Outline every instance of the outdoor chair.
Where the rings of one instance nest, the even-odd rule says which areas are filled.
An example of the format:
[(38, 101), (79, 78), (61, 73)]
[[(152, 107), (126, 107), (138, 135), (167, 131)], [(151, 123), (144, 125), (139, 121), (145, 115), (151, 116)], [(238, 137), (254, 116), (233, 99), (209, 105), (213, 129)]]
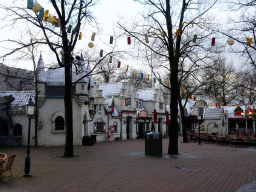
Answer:
[(12, 155), (7, 158), (7, 163), (6, 161), (0, 169), (0, 177), (5, 177), (7, 180), (7, 176), (6, 172), (8, 172), (9, 170), (10, 174), (9, 177), (13, 178), (12, 177), (12, 173), (11, 171), (14, 160), (16, 156), (17, 155)]

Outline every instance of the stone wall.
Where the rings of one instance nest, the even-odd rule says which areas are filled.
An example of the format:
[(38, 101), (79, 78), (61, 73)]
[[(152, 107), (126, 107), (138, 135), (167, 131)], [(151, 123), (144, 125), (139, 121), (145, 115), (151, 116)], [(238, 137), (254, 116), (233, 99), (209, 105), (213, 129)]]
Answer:
[(10, 67), (0, 63), (0, 91), (18, 91), (33, 90), (33, 85), (34, 75), (33, 71), (29, 71), (25, 69), (16, 68), (14, 67)]

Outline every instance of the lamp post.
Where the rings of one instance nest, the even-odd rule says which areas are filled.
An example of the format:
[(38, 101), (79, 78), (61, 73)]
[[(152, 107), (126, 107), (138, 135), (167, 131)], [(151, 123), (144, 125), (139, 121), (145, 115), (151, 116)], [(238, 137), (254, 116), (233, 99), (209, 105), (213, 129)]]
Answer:
[(25, 170), (24, 177), (28, 177), (32, 176), (30, 174), (30, 164), (31, 160), (30, 155), (30, 135), (31, 123), (31, 119), (33, 115), (35, 107), (35, 105), (32, 101), (32, 100), (31, 96), (28, 103), (26, 106), (26, 113), (28, 117), (29, 121), (28, 131), (27, 148), (27, 155), (25, 159)]
[(200, 115), (197, 117), (199, 121), (199, 146), (201, 144), (200, 131), (201, 120), (201, 116)]

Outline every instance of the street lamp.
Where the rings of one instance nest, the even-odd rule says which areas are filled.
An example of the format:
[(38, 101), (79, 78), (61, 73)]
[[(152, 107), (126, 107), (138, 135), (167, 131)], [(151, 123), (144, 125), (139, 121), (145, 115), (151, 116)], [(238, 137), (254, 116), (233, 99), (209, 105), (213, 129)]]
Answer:
[(28, 135), (27, 144), (27, 155), (25, 159), (25, 172), (24, 177), (28, 177), (32, 176), (30, 174), (30, 164), (31, 160), (30, 155), (30, 133), (31, 123), (31, 119), (33, 115), (35, 107), (35, 105), (32, 101), (32, 100), (31, 96), (28, 103), (26, 106), (26, 113), (29, 119)]
[(197, 117), (199, 121), (199, 146), (201, 143), (200, 133), (201, 119), (201, 115), (197, 115), (199, 116)]

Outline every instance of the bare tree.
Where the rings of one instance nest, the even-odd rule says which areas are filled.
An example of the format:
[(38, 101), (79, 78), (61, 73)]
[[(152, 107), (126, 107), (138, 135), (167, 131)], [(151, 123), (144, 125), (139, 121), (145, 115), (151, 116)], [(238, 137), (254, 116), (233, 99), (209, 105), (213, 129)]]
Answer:
[[(171, 99), (170, 103), (171, 115), (171, 122), (169, 128), (169, 145), (168, 154), (178, 154), (178, 126), (177, 119), (178, 109), (177, 102), (179, 98), (180, 88), (178, 78), (180, 58), (182, 58), (182, 54), (186, 54), (187, 47), (193, 43), (193, 39), (199, 41), (204, 39), (208, 34), (198, 37), (191, 34), (192, 25), (198, 26), (200, 29), (202, 24), (200, 19), (216, 2), (216, 0), (198, 3), (197, 1), (189, 0), (182, 0), (181, 2), (166, 0), (167, 1), (147, 0), (135, 0), (144, 6), (143, 19), (143, 21), (137, 22), (129, 29), (123, 24), (119, 23), (119, 27), (123, 30), (130, 36), (135, 38), (139, 44), (138, 47), (144, 51), (144, 56), (149, 59), (150, 66), (155, 69), (151, 70), (156, 74), (154, 70), (158, 67), (169, 71), (170, 80), (168, 84), (161, 83), (166, 87), (170, 89)], [(156, 75), (157, 79), (161, 76)], [(190, 38), (186, 37), (190, 34)], [(198, 54), (194, 55), (198, 57)], [(150, 41), (149, 43), (148, 37)]]
[[(53, 52), (56, 58), (58, 65), (65, 68), (65, 90), (64, 97), (65, 115), (66, 135), (64, 157), (73, 157), (73, 116), (71, 95), (72, 91), (71, 72), (71, 68), (72, 64), (76, 64), (72, 55), (76, 46), (77, 42), (81, 36), (80, 32), (85, 23), (89, 23), (94, 21), (94, 18), (92, 14), (90, 9), (95, 6), (98, 2), (98, 0), (75, 0), (71, 1), (61, 0), (52, 0), (47, 4), (54, 9), (57, 18), (55, 18), (47, 12), (45, 7), (44, 18), (43, 20), (39, 12), (33, 12), (32, 10), (21, 7), (14, 6), (12, 7), (1, 5), (1, 8), (6, 10), (11, 18), (10, 25), (14, 25), (21, 20), (25, 20), (29, 22), (33, 27), (39, 28), (43, 35), (42, 41), (36, 40), (27, 44), (22, 45), (4, 56), (9, 55), (26, 47), (36, 44), (43, 44), (48, 45), (49, 49)], [(88, 76), (96, 67), (99, 62), (111, 53), (108, 53), (98, 61), (96, 63), (92, 71), (87, 74)], [(58, 21), (54, 19), (58, 19), (59, 28), (55, 28), (54, 25)], [(58, 54), (61, 49), (63, 52), (63, 60), (61, 59), (61, 55)]]

